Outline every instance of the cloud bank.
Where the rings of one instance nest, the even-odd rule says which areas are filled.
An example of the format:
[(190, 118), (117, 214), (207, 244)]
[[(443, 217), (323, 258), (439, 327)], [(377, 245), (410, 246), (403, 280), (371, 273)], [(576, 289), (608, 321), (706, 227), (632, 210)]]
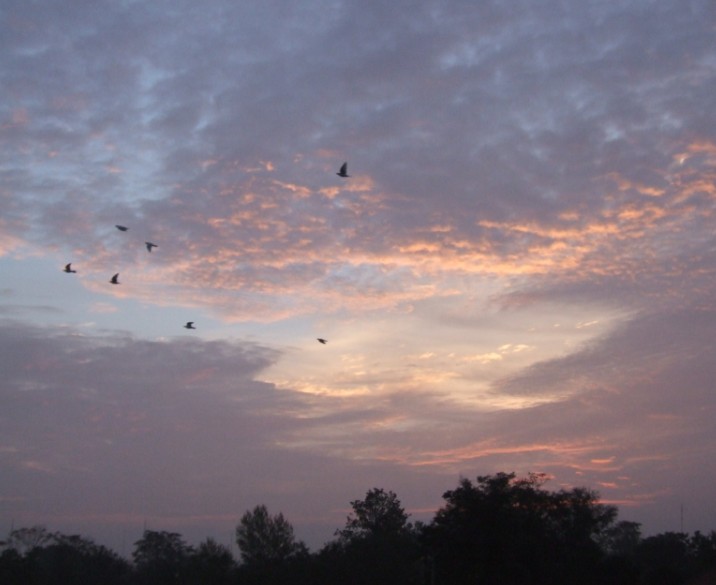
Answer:
[[(275, 504), (306, 526), (338, 527), (356, 486), (392, 488), (415, 510), (431, 509), (456, 477), (501, 470), (548, 471), (557, 485), (588, 484), (654, 530), (676, 529), (667, 511), (693, 501), (693, 529), (715, 526), (706, 503), (715, 440), (710, 427), (716, 244), (714, 237), (716, 149), (712, 103), (716, 85), (712, 6), (707, 0), (579, 4), (510, 2), (390, 3), (316, 0), (291, 8), (271, 3), (107, 2), (33, 5), (11, 0), (3, 6), (0, 42), (0, 301), (4, 412), (0, 456), (8, 482), (0, 495), (10, 517), (161, 517), (167, 522), (214, 518), (223, 529), (255, 503)], [(174, 337), (164, 322), (200, 321), (195, 337)], [(77, 275), (44, 274), (70, 262)], [(334, 174), (345, 160), (352, 176), (345, 181)], [(315, 488), (318, 471), (335, 479)], [(312, 347), (318, 335), (330, 339), (325, 347)], [(106, 283), (118, 271), (122, 286)], [(160, 245), (150, 255), (144, 241)]]

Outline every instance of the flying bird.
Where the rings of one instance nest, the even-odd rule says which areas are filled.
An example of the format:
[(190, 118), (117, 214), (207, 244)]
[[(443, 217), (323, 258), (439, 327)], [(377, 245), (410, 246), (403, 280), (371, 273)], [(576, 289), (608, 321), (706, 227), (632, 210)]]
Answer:
[(76, 273), (77, 271), (72, 269), (71, 267), (71, 263), (69, 263), (65, 266), (64, 271), (66, 273)]
[(157, 247), (159, 246), (151, 242), (145, 242), (146, 247), (149, 252), (151, 253), (153, 247)]
[(322, 338), (317, 338), (318, 341), (322, 344), (326, 344), (327, 342), (327, 340)]
[(115, 227), (119, 230), (124, 232), (128, 231), (129, 228), (121, 225), (115, 225)]
[(347, 178), (351, 176), (347, 174), (347, 162), (344, 162), (340, 169), (336, 174), (343, 178)]
[(184, 326), (184, 328), (189, 329), (196, 329), (193, 325), (194, 322), (187, 322)]
[(116, 273), (110, 280), (109, 282), (112, 284), (116, 285), (120, 284), (118, 280), (119, 273)]

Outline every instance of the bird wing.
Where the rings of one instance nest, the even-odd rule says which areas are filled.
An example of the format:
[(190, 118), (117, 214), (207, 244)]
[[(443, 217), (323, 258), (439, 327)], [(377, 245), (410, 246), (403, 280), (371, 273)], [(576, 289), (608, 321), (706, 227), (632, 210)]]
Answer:
[(347, 162), (346, 162), (341, 166), (340, 170), (340, 173), (344, 175), (347, 174)]

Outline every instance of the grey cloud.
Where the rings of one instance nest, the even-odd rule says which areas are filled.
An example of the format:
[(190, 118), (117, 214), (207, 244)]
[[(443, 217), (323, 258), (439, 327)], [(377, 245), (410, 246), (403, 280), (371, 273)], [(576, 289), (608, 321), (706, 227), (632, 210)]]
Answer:
[[(316, 547), (329, 538), (344, 519), (347, 502), (373, 486), (390, 484), (407, 492), (405, 504), (425, 508), (426, 493), (411, 486), (412, 472), (371, 460), (382, 439), (361, 434), (346, 442), (341, 437), (349, 427), (357, 430), (392, 413), (397, 404), (344, 403), (337, 413), (319, 415), (337, 407), (336, 402), (280, 390), (259, 380), (261, 372), (280, 356), (276, 351), (248, 343), (183, 340), (148, 342), (127, 335), (83, 336), (68, 328), (38, 328), (7, 320), (0, 331), (0, 367), (3, 371), (0, 452), (5, 509), (17, 523), (43, 523), (54, 529), (77, 530), (119, 547), (118, 527), (139, 532), (144, 521), (161, 529), (173, 528), (196, 540), (229, 532), (245, 509), (262, 502), (282, 511), (296, 524), (300, 536)], [(335, 443), (329, 450), (321, 440), (310, 449), (300, 448), (310, 436), (324, 437), (329, 430)], [(373, 454), (362, 462), (352, 459), (356, 452)], [(438, 480), (428, 475), (425, 480), (436, 486)]]
[[(450, 266), (465, 250), (483, 250), (488, 273), (494, 263), (515, 266), (509, 295), (502, 290), (494, 296), (507, 313), (514, 306), (556, 303), (601, 303), (636, 316), (621, 329), (566, 358), (539, 364), (494, 389), (517, 397), (562, 391), (562, 400), (523, 411), (476, 415), (435, 394), (377, 403), (352, 401), (325, 417), (314, 416), (325, 404), (258, 381), (278, 354), (248, 344), (147, 342), (135, 338), (81, 338), (70, 331), (47, 334), (21, 325), (6, 325), (2, 369), (13, 416), (2, 436), (23, 452), (3, 453), (16, 466), (26, 462), (12, 489), (22, 492), (38, 472), (51, 477), (59, 499), (76, 490), (92, 475), (110, 490), (126, 454), (149, 445), (131, 465), (133, 511), (142, 513), (140, 480), (155, 468), (171, 478), (194, 467), (187, 489), (225, 493), (207, 478), (241, 477), (259, 499), (272, 477), (267, 468), (276, 465), (281, 480), (291, 479), (293, 451), (271, 445), (308, 436), (318, 441), (345, 423), (358, 430), (408, 409), (412, 418), (428, 410), (438, 419), (429, 423), (454, 437), (434, 446), (433, 438), (416, 429), (387, 427), (372, 434), (379, 444), (399, 444), (413, 463), (427, 451), (464, 447), (493, 435), (497, 444), (573, 438), (577, 422), (593, 436), (628, 425), (627, 416), (649, 406), (654, 417), (674, 411), (704, 433), (706, 451), (711, 438), (701, 425), (708, 409), (704, 376), (710, 375), (714, 196), (698, 177), (710, 178), (710, 154), (689, 152), (690, 158), (676, 169), (674, 156), (713, 138), (713, 9), (708, 0), (608, 3), (451, 2), (312, 2), (291, 8), (277, 3), (74, 3), (60, 7), (11, 1), (4, 4), (4, 35), (0, 38), (0, 213), (4, 233), (43, 247), (71, 251), (86, 271), (147, 261), (143, 241), (150, 238), (161, 246), (150, 259), (168, 281), (162, 302), (199, 302), (226, 312), (245, 301), (263, 314), (328, 310), (347, 302), (405, 293), (408, 298), (441, 276), (421, 273), (420, 262), (436, 261), (478, 289), (483, 275)], [(371, 179), (365, 191), (350, 191), (334, 175), (337, 165), (347, 159), (358, 180)], [(523, 454), (496, 454), (475, 461), (518, 465), (553, 461)], [(593, 239), (561, 234), (612, 223), (629, 232), (595, 235)], [(680, 404), (671, 388), (687, 383), (687, 395), (707, 411), (693, 412)], [(434, 257), (422, 250), (402, 257), (395, 251), (420, 239), (437, 247)], [(201, 454), (214, 450), (231, 463), (220, 471)], [(544, 275), (526, 273), (520, 263), (545, 260)], [(364, 434), (356, 446), (362, 457), (378, 448)], [(549, 262), (552, 245), (569, 255), (564, 266)], [(323, 458), (302, 450), (301, 461), (323, 469)], [(620, 395), (605, 387), (607, 378), (624, 376)], [(619, 212), (645, 213), (646, 220), (613, 220)], [(160, 507), (161, 482), (145, 489)], [(372, 465), (360, 469), (365, 481), (380, 475)], [(74, 469), (74, 479), (49, 473), (52, 469)], [(234, 460), (224, 435), (242, 447)], [(464, 329), (485, 319), (460, 316)], [(115, 223), (131, 225), (124, 238), (112, 228)], [(647, 366), (658, 362), (660, 378), (651, 378)], [(25, 432), (37, 424), (43, 431), (25, 439)], [(294, 480), (304, 486), (311, 483), (307, 473)], [(45, 497), (38, 487), (26, 488), (37, 498)], [(681, 362), (664, 361), (663, 355), (680, 356)], [(349, 451), (342, 437), (328, 437)], [(335, 198), (319, 190), (336, 187)]]
[[(220, 185), (243, 184), (242, 172), (227, 173), (223, 163), (200, 173), (201, 160), (236, 161), (274, 160), (281, 172), (299, 178), (289, 159), (321, 148), (337, 151), (377, 178), (380, 186), (401, 198), (389, 201), (381, 214), (396, 235), (378, 234), (369, 241), (390, 241), (436, 217), (457, 225), (467, 238), (479, 236), (475, 219), (519, 214), (548, 220), (566, 203), (599, 210), (605, 185), (593, 181), (612, 171), (636, 178), (656, 153), (652, 132), (674, 138), (677, 130), (663, 126), (664, 114), (684, 121), (712, 91), (709, 79), (693, 81), (685, 95), (679, 72), (687, 59), (703, 61), (702, 70), (708, 72), (706, 29), (694, 27), (704, 6), (695, 2), (688, 11), (669, 5), (654, 13), (642, 2), (615, 9), (591, 7), (584, 13), (576, 7), (556, 9), (561, 18), (545, 18), (553, 11), (522, 10), (518, 21), (507, 17), (512, 11), (498, 5), (460, 6), (449, 16), (433, 5), (410, 11), (400, 6), (316, 6), (278, 20), (271, 6), (254, 14), (251, 22), (287, 28), (274, 43), (240, 26), (247, 15), (216, 2), (203, 11), (179, 7), (161, 15), (149, 7), (114, 8), (109, 15), (90, 10), (78, 21), (87, 23), (83, 29), (67, 27), (71, 48), (56, 52), (54, 69), (67, 76), (56, 89), (26, 89), (26, 96), (58, 95), (71, 86), (87, 96), (78, 114), (99, 102), (113, 117), (93, 127), (117, 150), (103, 161), (127, 170), (134, 156), (153, 159), (166, 176), (162, 185), (150, 187), (163, 215), (177, 219), (170, 201), (215, 200)], [(63, 143), (47, 135), (48, 149), (61, 150), (65, 166), (72, 155), (83, 193), (102, 190), (119, 201), (143, 197), (118, 174), (86, 181), (87, 170), (73, 153), (88, 154), (90, 145)], [(85, 141), (81, 128), (63, 113), (68, 133)], [(107, 39), (109, 50), (96, 48), (89, 39)], [(87, 72), (63, 66), (71, 61), (87, 64)], [(184, 184), (177, 190), (165, 181), (167, 175)], [(14, 70), (34, 70), (35, 65), (17, 63)], [(328, 14), (311, 28), (307, 23), (318, 14)], [(238, 23), (240, 29), (228, 36), (228, 23)], [(408, 195), (415, 203), (407, 209), (401, 197)], [(455, 63), (446, 69), (442, 63), (452, 54)], [(611, 127), (619, 138), (606, 140)], [(335, 210), (315, 210), (325, 217)], [(96, 147), (89, 160), (98, 162)], [(667, 21), (684, 25), (665, 27)], [(657, 81), (661, 91), (650, 91)]]
[[(218, 342), (147, 342), (125, 337), (85, 337), (68, 330), (52, 331), (29, 328), (19, 324), (6, 323), (3, 329), (4, 419), (3, 441), (17, 446), (21, 452), (44, 447), (52, 460), (52, 446), (61, 447), (64, 441), (54, 442), (66, 433), (77, 438), (64, 445), (72, 451), (57, 455), (57, 463), (67, 456), (80, 466), (84, 449), (94, 450), (115, 442), (122, 449), (137, 441), (149, 440), (166, 454), (173, 440), (200, 430), (203, 437), (215, 427), (211, 418), (244, 420), (234, 428), (237, 433), (246, 433), (246, 412), (280, 400), (270, 386), (253, 380), (255, 375), (277, 357), (275, 352), (256, 346), (244, 346)], [(37, 431), (28, 435), (28, 424)], [(102, 454), (96, 453), (98, 462)]]
[(243, 497), (260, 499), (263, 488), (270, 494), (280, 450), (273, 445), (294, 425), (289, 413), (302, 408), (299, 398), (256, 380), (258, 373), (279, 356), (275, 351), (249, 344), (192, 341), (148, 342), (120, 336), (85, 338), (70, 330), (37, 329), (6, 320), (1, 332), (3, 419), (0, 441), (4, 483), (3, 496), (21, 496), (14, 512), (19, 518), (41, 501), (49, 519), (66, 515), (116, 514), (125, 516), (170, 513), (181, 516), (219, 508), (225, 512), (232, 507), (232, 484), (241, 483)]
[[(499, 391), (504, 392), (560, 394), (560, 390), (569, 388), (577, 394), (612, 383), (618, 387), (633, 379), (652, 379), (654, 385), (650, 395), (651, 404), (656, 405), (656, 392), (659, 387), (666, 393), (662, 398), (675, 400), (674, 407), (681, 401), (684, 392), (701, 392), (700, 387), (709, 378), (710, 362), (708, 357), (714, 346), (713, 328), (714, 310), (694, 310), (636, 315), (605, 337), (590, 341), (587, 346), (569, 356), (537, 364), (522, 372), (515, 378), (504, 380), (498, 386)], [(688, 382), (695, 372), (703, 379), (690, 390)], [(670, 390), (681, 375), (684, 379), (676, 385), (682, 389), (678, 394)], [(645, 405), (634, 403), (636, 409)]]
[(0, 307), (0, 314), (4, 315), (7, 318), (15, 318), (21, 315), (34, 314), (62, 314), (63, 311), (55, 306), (47, 305), (46, 306), (34, 305), (6, 304)]

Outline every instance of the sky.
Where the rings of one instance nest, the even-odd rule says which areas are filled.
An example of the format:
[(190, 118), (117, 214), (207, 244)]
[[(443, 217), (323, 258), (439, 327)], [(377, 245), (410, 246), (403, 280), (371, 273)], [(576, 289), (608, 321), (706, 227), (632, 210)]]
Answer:
[[(344, 525), (351, 503), (375, 487), (395, 492), (412, 519), (428, 521), (460, 479), (501, 472), (548, 474), (547, 490), (586, 486), (619, 508), (619, 519), (640, 522), (643, 534), (716, 529), (716, 424), (716, 6), (711, 0), (463, 1), (347, 0), (257, 1), (3, 0), (0, 13), (0, 531), (37, 524), (89, 537), (127, 555), (144, 528), (179, 532), (191, 543), (211, 537), (227, 545), (243, 512), (261, 504), (291, 521), (297, 537), (316, 550)], [(347, 160), (349, 179), (335, 175)]]

